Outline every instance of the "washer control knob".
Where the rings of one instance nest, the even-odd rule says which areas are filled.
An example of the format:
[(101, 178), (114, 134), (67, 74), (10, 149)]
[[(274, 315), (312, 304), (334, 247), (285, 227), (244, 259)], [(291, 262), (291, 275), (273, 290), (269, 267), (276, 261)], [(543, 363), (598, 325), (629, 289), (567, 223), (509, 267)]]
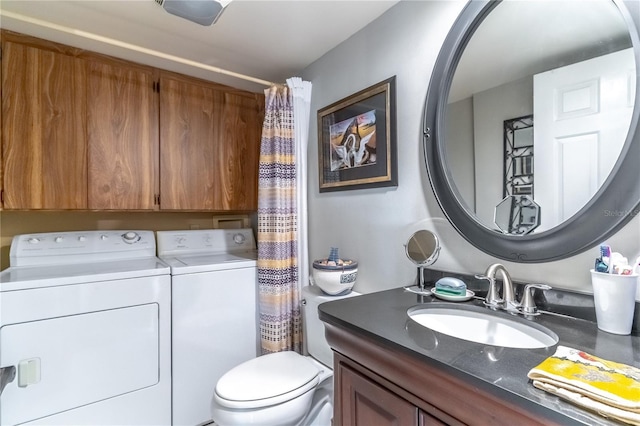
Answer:
[(28, 243), (31, 244), (38, 244), (40, 241), (40, 239), (36, 237), (32, 237), (28, 239)]
[(142, 238), (135, 232), (127, 232), (122, 235), (122, 237), (125, 243), (132, 244), (140, 240)]
[(233, 237), (234, 242), (237, 244), (242, 244), (244, 243), (246, 239), (245, 235), (244, 235), (240, 233), (236, 233)]
[(104, 241), (108, 239), (108, 236), (105, 234), (103, 234), (99, 237), (101, 238), (99, 239)]
[(86, 237), (84, 236), (79, 236), (78, 239), (79, 242), (83, 242), (86, 241)]
[(54, 240), (55, 243), (59, 243), (63, 241), (63, 237), (57, 236), (59, 237), (55, 237)]

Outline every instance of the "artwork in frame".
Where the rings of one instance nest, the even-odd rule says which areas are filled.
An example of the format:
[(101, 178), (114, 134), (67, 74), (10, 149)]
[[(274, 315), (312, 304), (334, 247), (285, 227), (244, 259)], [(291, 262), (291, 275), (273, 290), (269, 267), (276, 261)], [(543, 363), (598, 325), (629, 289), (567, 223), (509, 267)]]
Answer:
[(393, 186), (397, 186), (396, 153), (395, 80), (394, 76), (340, 100), (318, 111), (319, 181), (319, 192)]

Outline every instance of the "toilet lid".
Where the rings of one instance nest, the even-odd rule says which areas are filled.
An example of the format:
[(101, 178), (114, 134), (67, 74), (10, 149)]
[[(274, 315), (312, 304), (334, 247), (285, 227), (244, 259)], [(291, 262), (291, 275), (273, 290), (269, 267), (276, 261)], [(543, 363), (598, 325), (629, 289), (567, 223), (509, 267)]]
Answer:
[(256, 408), (284, 402), (294, 398), (314, 388), (319, 380), (319, 369), (306, 358), (293, 351), (287, 351), (265, 355), (245, 362), (230, 370), (219, 379), (215, 389), (215, 395), (218, 402), (228, 407), (237, 408)]

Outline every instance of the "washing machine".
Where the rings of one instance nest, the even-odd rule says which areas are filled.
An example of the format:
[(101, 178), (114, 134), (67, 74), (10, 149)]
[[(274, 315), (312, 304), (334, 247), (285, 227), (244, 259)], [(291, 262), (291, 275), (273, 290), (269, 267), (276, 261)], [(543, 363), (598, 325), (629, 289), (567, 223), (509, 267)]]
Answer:
[(118, 425), (167, 425), (171, 424), (170, 268), (156, 257), (155, 237), (153, 231), (85, 231), (18, 235), (13, 238), (10, 250), (10, 267), (0, 273), (0, 424), (77, 425), (101, 424)]
[(211, 230), (157, 231), (158, 256), (171, 266), (172, 284), (172, 346), (173, 424), (178, 426), (187, 425), (192, 426), (211, 422), (210, 407), (211, 398), (218, 379), (231, 368), (258, 355), (259, 347), (257, 328), (257, 254), (255, 240), (251, 229), (209, 229)]

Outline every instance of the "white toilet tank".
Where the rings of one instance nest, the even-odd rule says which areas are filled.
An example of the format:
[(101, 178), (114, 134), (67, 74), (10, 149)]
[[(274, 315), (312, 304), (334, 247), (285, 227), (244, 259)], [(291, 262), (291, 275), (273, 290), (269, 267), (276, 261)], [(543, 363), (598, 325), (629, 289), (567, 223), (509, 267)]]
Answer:
[(353, 291), (345, 295), (330, 296), (324, 293), (316, 286), (306, 286), (302, 288), (303, 304), (303, 315), (304, 337), (307, 347), (308, 354), (323, 364), (333, 369), (333, 354), (329, 345), (326, 340), (325, 336), (324, 323), (319, 319), (318, 312), (318, 306), (322, 303), (360, 295), (361, 294)]

